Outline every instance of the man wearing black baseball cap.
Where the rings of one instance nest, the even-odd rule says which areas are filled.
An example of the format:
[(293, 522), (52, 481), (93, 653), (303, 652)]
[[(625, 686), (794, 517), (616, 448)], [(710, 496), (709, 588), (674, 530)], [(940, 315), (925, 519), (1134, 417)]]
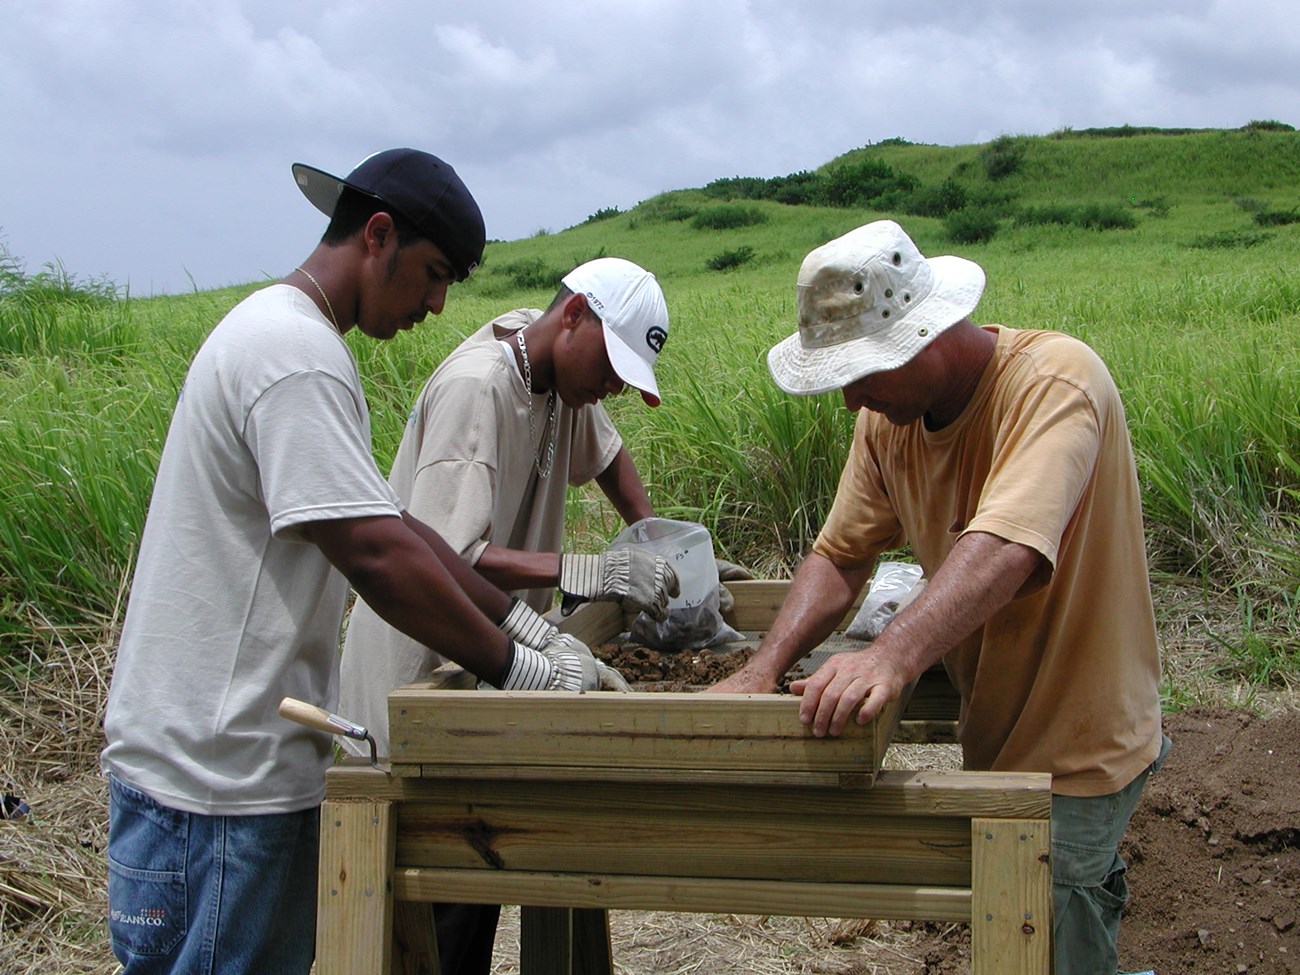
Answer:
[(332, 741), (277, 715), (286, 695), (333, 709), (337, 699), (339, 633), (350, 585), (392, 626), (450, 658), (495, 687), (589, 691), (602, 685), (602, 670), (587, 648), (482, 579), (437, 533), (408, 514), (373, 462), (367, 409), (355, 361), (342, 336), (352, 328), (384, 340), (442, 310), (449, 285), (468, 276), (482, 256), (485, 238), (481, 213), (465, 185), (446, 162), (416, 149), (392, 149), (369, 157), (342, 180), (306, 166), (293, 167), (301, 191), (331, 219), (321, 242), (290, 275), (242, 300), (212, 331), (190, 365), (166, 438), (142, 539), (109, 696), (102, 765), (110, 780), (109, 925), (115, 953), (128, 973), (308, 973), (314, 953), (318, 812)]

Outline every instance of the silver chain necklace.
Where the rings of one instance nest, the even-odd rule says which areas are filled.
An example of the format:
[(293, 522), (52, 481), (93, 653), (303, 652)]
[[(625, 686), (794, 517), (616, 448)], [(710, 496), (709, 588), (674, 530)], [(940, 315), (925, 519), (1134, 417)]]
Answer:
[[(547, 396), (547, 413), (542, 433), (545, 439), (548, 427), (550, 435), (545, 448), (545, 461), (544, 466), (541, 459), (543, 451), (542, 444), (538, 443), (537, 452), (534, 458), (534, 465), (540, 478), (547, 478), (553, 467), (557, 436), (557, 427), (555, 422), (556, 402), (556, 392), (552, 387)], [(528, 420), (531, 441), (537, 438), (534, 429), (534, 413), (533, 392), (530, 363), (524, 333), (525, 329), (521, 328), (515, 335), (521, 354), (526, 392), (528, 396)]]
[(332, 322), (337, 332), (343, 334), (329, 299), (324, 290), (316, 279), (304, 268), (300, 266), (294, 269), (300, 271), (317, 289), (324, 301)]

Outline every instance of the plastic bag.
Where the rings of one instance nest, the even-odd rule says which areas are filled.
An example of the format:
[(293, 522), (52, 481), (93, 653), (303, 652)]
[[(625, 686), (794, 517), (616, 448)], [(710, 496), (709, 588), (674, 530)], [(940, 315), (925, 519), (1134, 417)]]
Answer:
[(611, 543), (611, 548), (626, 546), (641, 548), (666, 559), (676, 572), (680, 586), (680, 595), (669, 600), (667, 620), (659, 623), (643, 613), (637, 615), (630, 627), (630, 635), (634, 640), (654, 649), (671, 651), (700, 649), (742, 639), (742, 635), (725, 623), (720, 610), (719, 577), (708, 530), (702, 524), (651, 517), (637, 522), (623, 530)]
[(901, 608), (913, 599), (923, 583), (921, 567), (913, 563), (897, 562), (884, 562), (879, 566), (870, 583), (867, 595), (853, 620), (844, 632), (847, 637), (865, 640), (875, 640)]

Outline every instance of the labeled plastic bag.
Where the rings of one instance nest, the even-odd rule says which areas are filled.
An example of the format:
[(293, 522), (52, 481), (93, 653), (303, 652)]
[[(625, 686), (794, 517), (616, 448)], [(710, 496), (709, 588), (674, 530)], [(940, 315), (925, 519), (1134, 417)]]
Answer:
[(922, 567), (913, 563), (897, 562), (885, 562), (880, 564), (870, 583), (867, 595), (853, 620), (844, 632), (847, 637), (864, 640), (875, 640), (893, 617), (917, 595), (924, 584)]
[(741, 635), (724, 621), (720, 608), (718, 572), (708, 529), (697, 523), (652, 517), (637, 522), (623, 530), (611, 543), (611, 548), (627, 546), (639, 548), (666, 559), (676, 572), (680, 586), (680, 594), (669, 601), (667, 619), (661, 623), (642, 613), (637, 615), (630, 627), (630, 637), (648, 647), (668, 651), (701, 649), (740, 639)]

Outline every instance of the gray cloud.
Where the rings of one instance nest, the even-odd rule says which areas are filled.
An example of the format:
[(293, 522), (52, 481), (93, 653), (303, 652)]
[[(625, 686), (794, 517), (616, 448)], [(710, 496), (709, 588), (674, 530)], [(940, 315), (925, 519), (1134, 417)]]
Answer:
[(658, 192), (736, 174), (770, 175), (815, 167), (847, 149), (891, 137), (946, 144), (981, 142), (1003, 134), (1122, 124), (1235, 127), (1255, 118), (1287, 118), (1297, 101), (1300, 31), (1286, 6), (1271, 0), (1092, 0), (970, 0), (966, 1), (813, 0), (796, 6), (780, 0), (630, 0), (620, 5), (568, 0), (543, 5), (506, 0), (430, 4), (401, 0), (20, 0), (0, 7), (0, 82), (7, 96), (0, 108), (0, 231), (9, 250), (33, 267), (57, 259), (80, 276), (107, 275), (139, 292), (185, 290), (280, 275), (304, 253), (321, 230), (320, 217), (293, 189), (287, 166), (299, 160), (342, 172), (375, 148), (411, 143), (438, 153), (456, 165), (483, 204), (490, 235), (507, 239), (571, 225), (603, 206), (627, 207)]

